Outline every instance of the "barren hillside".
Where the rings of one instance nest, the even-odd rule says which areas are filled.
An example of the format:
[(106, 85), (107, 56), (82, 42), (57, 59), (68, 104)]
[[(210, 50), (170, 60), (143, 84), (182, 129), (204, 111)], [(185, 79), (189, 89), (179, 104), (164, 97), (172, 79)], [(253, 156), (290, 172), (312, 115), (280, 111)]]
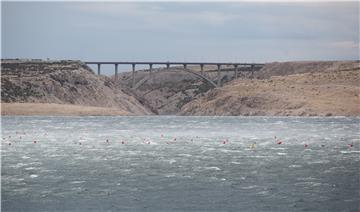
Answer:
[[(1, 66), (2, 70), (1, 75), (1, 97), (2, 103), (55, 103), (47, 105), (54, 108), (54, 104), (61, 104), (103, 107), (117, 109), (117, 113), (138, 115), (149, 114), (151, 113), (141, 104), (135, 98), (124, 93), (120, 90), (116, 89), (112, 81), (107, 77), (97, 76), (85, 65), (79, 61), (54, 61), (50, 62), (44, 61), (39, 61), (3, 60)], [(7, 112), (3, 110), (3, 114)]]
[[(151, 76), (148, 70), (137, 71), (135, 77), (135, 89), (131, 88), (132, 81), (131, 72), (121, 73), (118, 78), (95, 75), (92, 70), (79, 61), (40, 61), (2, 60), (1, 89), (3, 107), (2, 114), (17, 115), (109, 115), (147, 115), (151, 114), (166, 115), (261, 115), (332, 116), (336, 115), (347, 116), (360, 116), (359, 99), (360, 89), (359, 85), (360, 65), (359, 61), (291, 62), (277, 63), (269, 63), (252, 75), (250, 71), (245, 69), (236, 80), (232, 67), (222, 67), (229, 71), (221, 73), (221, 81), (224, 86), (216, 89), (207, 81), (179, 67), (155, 69)], [(216, 67), (205, 66), (205, 76), (213, 81), (217, 81)], [(199, 67), (189, 66), (189, 71), (200, 72)]]
[[(116, 81), (116, 85), (128, 93), (134, 96), (147, 107), (156, 114), (161, 115), (172, 115), (176, 114), (181, 110), (182, 106), (202, 95), (213, 88), (211, 84), (195, 75), (185, 71), (182, 67), (174, 67), (169, 69), (165, 68), (154, 70), (150, 78), (148, 70), (136, 72), (135, 78), (136, 84), (136, 89), (131, 89), (131, 84), (132, 80), (130, 72), (123, 73), (119, 76), (119, 80)], [(211, 71), (216, 69), (216, 67), (209, 66), (205, 66), (204, 73), (205, 76), (215, 82), (217, 78), (217, 74)], [(234, 71), (229, 72), (225, 72), (221, 74), (221, 79), (222, 83), (228, 82), (234, 78)], [(193, 66), (189, 66), (188, 69), (192, 71), (200, 73), (199, 67)], [(245, 77), (249, 77), (249, 73), (247, 72)]]
[(360, 73), (359, 62), (295, 62), (293, 63), (284, 63), (268, 64), (261, 70), (262, 74), (258, 73), (258, 78), (268, 78), (255, 80), (249, 79), (240, 79), (233, 81), (221, 88), (212, 90), (208, 92), (202, 97), (188, 103), (181, 108), (180, 115), (249, 115), (312, 116), (360, 116)]

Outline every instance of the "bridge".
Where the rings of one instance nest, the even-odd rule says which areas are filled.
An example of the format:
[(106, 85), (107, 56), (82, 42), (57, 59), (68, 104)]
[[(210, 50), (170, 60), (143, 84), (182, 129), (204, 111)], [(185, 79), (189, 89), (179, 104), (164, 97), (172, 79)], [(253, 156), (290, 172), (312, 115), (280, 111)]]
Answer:
[[(232, 72), (234, 69), (236, 79), (238, 76), (239, 68), (245, 68), (250, 69), (252, 73), (257, 70), (259, 70), (265, 65), (261, 63), (246, 63), (216, 62), (168, 62), (170, 61), (164, 62), (153, 61), (147, 62), (133, 62), (129, 61), (125, 62), (106, 62), (92, 61), (88, 61), (84, 63), (87, 65), (97, 65), (97, 72), (99, 76), (101, 73), (101, 65), (115, 65), (115, 78), (119, 77), (118, 76), (118, 65), (132, 65), (132, 88), (135, 88), (135, 77), (136, 65), (149, 65), (149, 76), (151, 77), (152, 72), (153, 68), (153, 65), (166, 65), (167, 70), (172, 66), (183, 66), (184, 71), (195, 75), (205, 80), (215, 87), (221, 87), (221, 71), (231, 71), (228, 69), (221, 69), (222, 66), (233, 67)], [(204, 66), (217, 66), (217, 81), (216, 83), (211, 80), (204, 75)], [(196, 65), (200, 66), (201, 71), (198, 73), (187, 68), (190, 65)]]

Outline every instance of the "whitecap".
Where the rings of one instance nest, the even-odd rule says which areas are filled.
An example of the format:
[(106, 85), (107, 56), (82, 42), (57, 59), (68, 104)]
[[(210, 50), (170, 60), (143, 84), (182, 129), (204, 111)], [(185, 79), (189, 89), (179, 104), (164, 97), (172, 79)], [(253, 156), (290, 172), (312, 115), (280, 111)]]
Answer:
[(165, 177), (169, 178), (174, 177), (177, 175), (174, 173), (170, 174), (166, 174)]
[(178, 154), (178, 156), (187, 157), (192, 157), (192, 155), (188, 154)]
[(241, 189), (249, 190), (252, 189), (259, 187), (256, 185), (250, 185), (252, 186), (241, 187)]
[(235, 161), (231, 161), (232, 164), (242, 164), (239, 162)]
[(287, 155), (287, 153), (282, 152), (278, 152), (277, 155)]
[(39, 176), (37, 175), (34, 174), (30, 175), (30, 178), (37, 178)]
[(74, 181), (70, 182), (70, 184), (79, 184), (87, 182), (85, 181)]
[(311, 182), (301, 182), (295, 183), (295, 185), (302, 186), (306, 186), (317, 187), (322, 185), (322, 183), (310, 181)]
[(293, 164), (294, 165), (290, 165), (289, 168), (301, 168), (302, 166), (303, 165), (299, 165)]
[(276, 150), (286, 150), (288, 148), (284, 148), (280, 147), (276, 148), (273, 147), (269, 149)]
[(218, 171), (222, 169), (219, 168), (214, 166), (215, 167), (204, 167), (205, 170), (214, 170)]
[(270, 192), (266, 190), (259, 192), (256, 194), (262, 195), (266, 195)]
[(172, 164), (176, 162), (176, 160), (175, 159), (171, 159), (168, 161), (170, 165), (171, 164)]
[(27, 170), (33, 170), (38, 169), (40, 168), (34, 167), (28, 167), (24, 169)]
[(14, 168), (20, 168), (25, 166), (28, 164), (22, 163), (17, 163), (17, 164), (9, 166), (9, 167)]

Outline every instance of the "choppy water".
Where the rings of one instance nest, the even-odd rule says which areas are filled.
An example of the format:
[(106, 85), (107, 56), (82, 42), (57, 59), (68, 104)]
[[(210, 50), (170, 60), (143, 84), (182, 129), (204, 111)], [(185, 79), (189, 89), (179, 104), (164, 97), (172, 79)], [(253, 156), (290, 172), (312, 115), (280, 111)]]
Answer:
[[(251, 117), (152, 117), (2, 117), (2, 192), (2, 211), (196, 211), (359, 211), (360, 191), (360, 156), (359, 145), (360, 141), (359, 118), (281, 118)], [(279, 145), (275, 143), (274, 135), (284, 142)], [(256, 148), (249, 147), (256, 141)], [(303, 144), (309, 145), (306, 149)]]

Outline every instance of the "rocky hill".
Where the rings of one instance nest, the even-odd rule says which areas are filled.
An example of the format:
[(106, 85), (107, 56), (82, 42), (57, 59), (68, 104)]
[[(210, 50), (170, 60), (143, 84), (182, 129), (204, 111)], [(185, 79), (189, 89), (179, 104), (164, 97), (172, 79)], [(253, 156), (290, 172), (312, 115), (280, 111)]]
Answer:
[[(80, 61), (72, 61), (2, 60), (1, 87), (3, 114), (33, 114), (44, 115), (49, 114), (72, 115), (147, 115), (151, 114), (164, 115), (275, 115), (286, 116), (290, 115), (303, 116), (360, 116), (360, 102), (359, 98), (360, 90), (360, 61), (295, 62), (273, 63), (266, 64), (263, 68), (252, 73), (249, 69), (242, 69), (239, 78), (235, 78), (233, 67), (222, 67), (229, 71), (221, 73), (221, 82), (224, 86), (216, 89), (212, 84), (190, 72), (200, 73), (199, 67), (189, 66), (187, 71), (180, 67), (162, 68), (154, 69), (150, 76), (149, 70), (137, 71), (135, 77), (135, 89), (131, 88), (132, 81), (131, 72), (119, 73), (119, 78), (95, 75), (92, 70)], [(212, 81), (217, 81), (216, 67), (205, 66), (205, 76)]]
[[(75, 105), (112, 108), (119, 114), (140, 115), (152, 114), (137, 100), (133, 97), (126, 94), (120, 90), (116, 89), (112, 81), (107, 77), (97, 76), (86, 65), (79, 61), (44, 61), (32, 60), (28, 61), (18, 60), (2, 60), (1, 69), (1, 103), (42, 103), (46, 104), (50, 103), (49, 108), (55, 104), (67, 105)], [(3, 114), (7, 112), (3, 110)]]
[(192, 101), (182, 107), (179, 114), (184, 115), (256, 115), (305, 116), (360, 116), (360, 70), (359, 61), (338, 61), (336, 62), (298, 62), (276, 63), (267, 64), (263, 69), (256, 74), (256, 79), (240, 79), (232, 81), (223, 87), (209, 91), (203, 96)]
[[(178, 114), (183, 106), (191, 101), (200, 97), (210, 90), (214, 88), (210, 83), (205, 80), (200, 78), (194, 74), (187, 72), (181, 67), (172, 67), (168, 69), (161, 68), (153, 70), (151, 77), (148, 70), (138, 71), (135, 76), (136, 82), (135, 89), (131, 89), (132, 80), (132, 76), (130, 72), (122, 73), (117, 80), (113, 79), (117, 86), (129, 94), (134, 96), (155, 114), (162, 115), (171, 115)], [(204, 66), (204, 75), (215, 83), (217, 79), (216, 66)], [(224, 84), (234, 79), (234, 72), (231, 68), (227, 68), (232, 71), (226, 72), (222, 72), (221, 77), (221, 83)], [(195, 66), (189, 66), (187, 70), (194, 72), (200, 73), (199, 67)], [(242, 78), (251, 78), (250, 72), (247, 71), (242, 74)]]

